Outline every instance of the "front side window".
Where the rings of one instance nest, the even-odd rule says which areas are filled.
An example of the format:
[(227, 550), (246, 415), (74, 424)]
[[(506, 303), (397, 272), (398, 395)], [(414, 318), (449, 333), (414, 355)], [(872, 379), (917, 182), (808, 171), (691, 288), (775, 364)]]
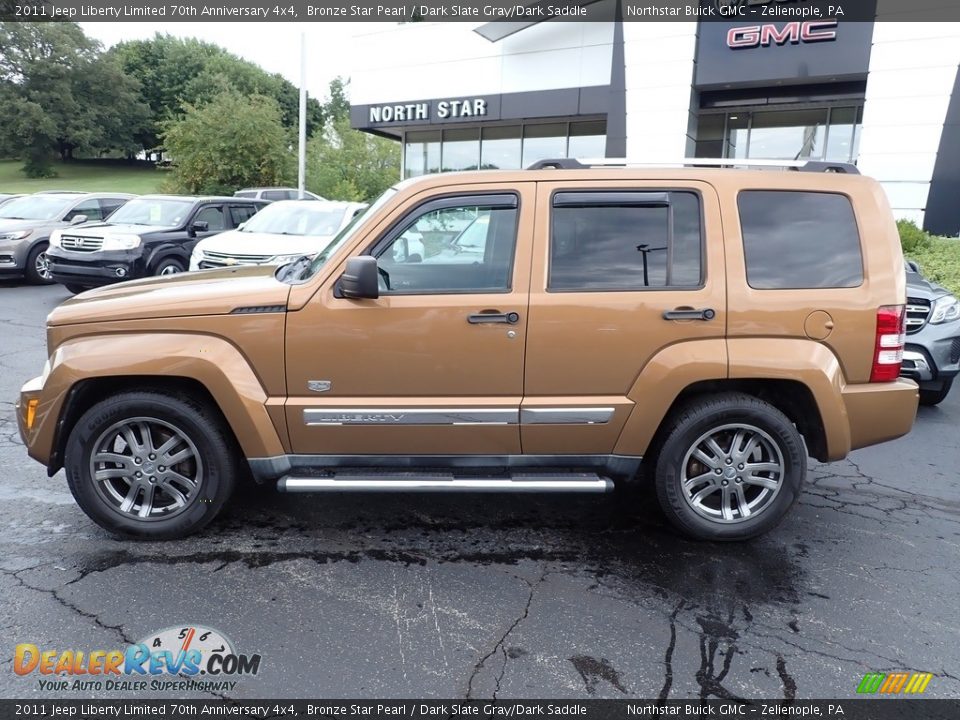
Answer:
[(77, 216), (82, 215), (86, 217), (87, 221), (94, 221), (101, 220), (103, 216), (99, 202), (95, 199), (91, 199), (81, 202), (76, 206), (65, 216), (64, 220), (70, 222)]
[(226, 229), (224, 213), (222, 206), (208, 206), (199, 211), (194, 219), (193, 223), (202, 222), (207, 223), (207, 231), (213, 232), (222, 231)]
[(258, 209), (256, 206), (246, 205), (230, 205), (230, 212), (234, 228), (246, 222), (256, 214)]
[(489, 204), (472, 202), (435, 208), (429, 205), (406, 220), (387, 242), (379, 245), (375, 250), (381, 277), (381, 291), (385, 294), (395, 293), (416, 294), (488, 292), (506, 292), (510, 290), (517, 231), (517, 209), (515, 196), (498, 196), (498, 200)]
[(699, 287), (702, 282), (702, 252), (700, 198), (696, 193), (683, 191), (573, 191), (556, 193), (553, 198), (548, 285), (549, 291), (631, 291), (672, 287)]
[(740, 192), (738, 201), (744, 248), (748, 284), (754, 289), (806, 289), (859, 287), (863, 281), (863, 265), (858, 227), (849, 197), (832, 193), (757, 190)]

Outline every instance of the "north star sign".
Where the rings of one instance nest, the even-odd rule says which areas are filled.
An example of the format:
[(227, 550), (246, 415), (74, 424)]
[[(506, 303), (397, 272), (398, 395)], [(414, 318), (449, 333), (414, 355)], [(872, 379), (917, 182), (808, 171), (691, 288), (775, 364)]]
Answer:
[(425, 121), (430, 120), (434, 117), (439, 120), (475, 117), (482, 117), (487, 115), (487, 100), (479, 98), (467, 98), (400, 104), (390, 104), (373, 106), (369, 108), (369, 123), (384, 123), (418, 121)]

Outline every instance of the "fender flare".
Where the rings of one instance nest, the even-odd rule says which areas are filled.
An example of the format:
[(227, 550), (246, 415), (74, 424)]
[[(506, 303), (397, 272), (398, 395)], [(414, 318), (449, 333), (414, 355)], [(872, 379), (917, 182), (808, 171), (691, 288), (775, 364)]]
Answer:
[[(52, 455), (69, 391), (82, 381), (130, 377), (184, 378), (198, 382), (208, 391), (229, 424), (246, 458), (270, 457), (286, 453), (282, 439), (268, 412), (268, 397), (260, 380), (247, 360), (235, 346), (221, 338), (200, 334), (178, 333), (125, 333), (116, 335), (91, 335), (68, 340), (56, 350), (51, 360), (51, 370), (44, 384), (44, 394), (52, 400), (37, 417), (37, 432), (49, 438), (46, 444)], [(162, 343), (162, 355), (157, 352), (157, 345)]]

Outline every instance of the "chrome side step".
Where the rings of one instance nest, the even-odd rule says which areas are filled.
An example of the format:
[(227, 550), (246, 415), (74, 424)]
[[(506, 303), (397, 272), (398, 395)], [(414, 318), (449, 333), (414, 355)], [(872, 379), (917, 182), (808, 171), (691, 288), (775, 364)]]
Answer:
[(427, 473), (419, 477), (415, 473), (385, 474), (339, 474), (329, 477), (303, 477), (287, 476), (278, 479), (277, 488), (282, 492), (508, 492), (553, 493), (563, 492), (602, 493), (613, 491), (613, 480), (591, 473), (552, 474), (548, 475), (515, 474), (508, 478), (460, 477)]

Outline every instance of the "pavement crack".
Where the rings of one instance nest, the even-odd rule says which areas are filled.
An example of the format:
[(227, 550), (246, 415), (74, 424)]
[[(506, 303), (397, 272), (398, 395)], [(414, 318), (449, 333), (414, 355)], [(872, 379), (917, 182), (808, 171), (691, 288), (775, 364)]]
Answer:
[(488, 660), (499, 652), (503, 653), (504, 661), (500, 674), (495, 680), (495, 687), (492, 698), (495, 699), (506, 670), (508, 656), (505, 651), (504, 644), (514, 630), (528, 617), (536, 589), (546, 579), (548, 572), (544, 570), (537, 582), (531, 582), (525, 578), (519, 578), (529, 586), (529, 593), (522, 612), (510, 625), (495, 644), (493, 648), (480, 659), (475, 665), (467, 683), (466, 700), (473, 699), (473, 684), (479, 674), (484, 668)]
[(673, 655), (676, 647), (677, 631), (677, 617), (685, 605), (685, 600), (681, 599), (672, 612), (669, 617), (670, 639), (664, 655), (664, 683), (658, 696), (658, 700), (663, 701), (667, 700), (673, 683)]

